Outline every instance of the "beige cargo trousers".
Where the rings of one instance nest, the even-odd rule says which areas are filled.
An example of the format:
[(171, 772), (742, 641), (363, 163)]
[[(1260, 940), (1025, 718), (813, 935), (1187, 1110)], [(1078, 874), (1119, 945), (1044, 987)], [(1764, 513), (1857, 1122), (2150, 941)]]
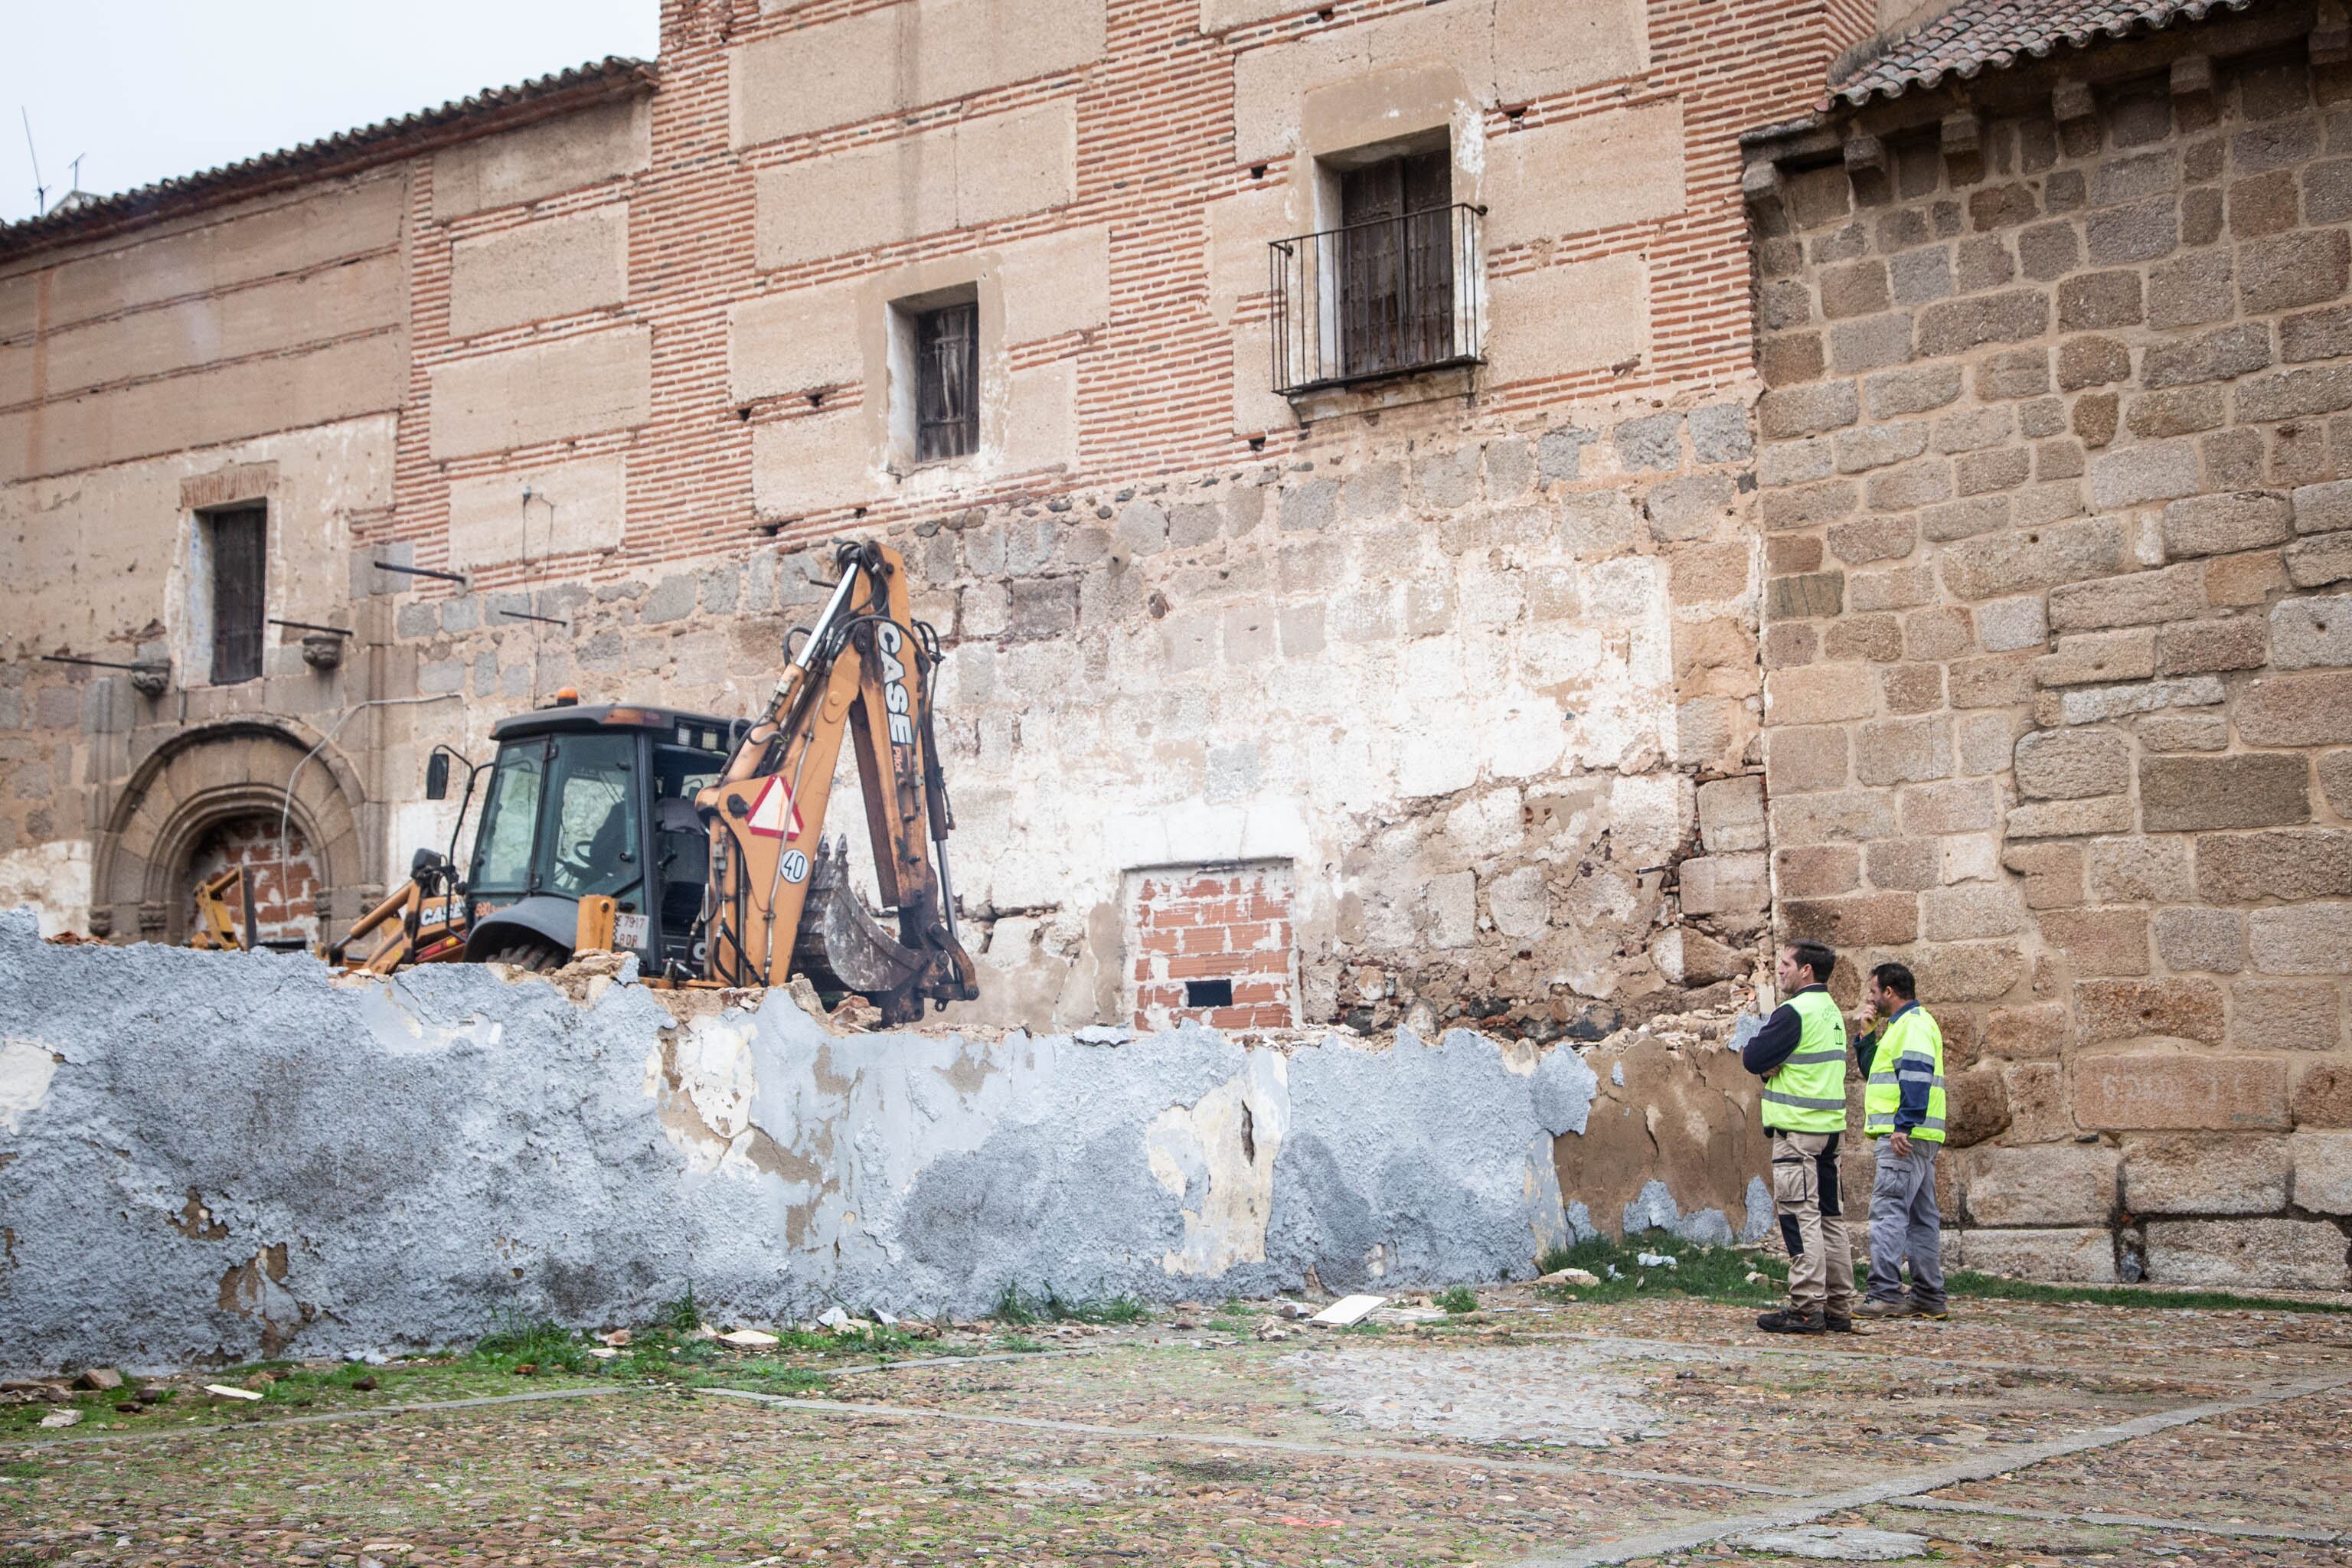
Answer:
[(1770, 1133), (1773, 1198), (1784, 1245), (1790, 1255), (1790, 1300), (1799, 1311), (1851, 1317), (1857, 1302), (1850, 1239), (1839, 1191), (1837, 1157), (1843, 1133), (1799, 1133), (1775, 1128)]

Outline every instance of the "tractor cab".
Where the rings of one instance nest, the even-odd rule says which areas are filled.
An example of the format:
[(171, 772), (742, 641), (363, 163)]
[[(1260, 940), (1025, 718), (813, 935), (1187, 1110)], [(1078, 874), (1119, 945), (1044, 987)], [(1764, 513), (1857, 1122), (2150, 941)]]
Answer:
[(536, 969), (559, 967), (574, 951), (582, 900), (598, 894), (614, 900), (614, 951), (634, 951), (647, 976), (697, 967), (696, 934), (707, 879), (708, 836), (694, 809), (695, 795), (722, 773), (744, 722), (646, 705), (583, 705), (568, 693), (554, 705), (500, 721), (491, 730), (496, 752), (460, 900), (468, 962), (499, 961)]

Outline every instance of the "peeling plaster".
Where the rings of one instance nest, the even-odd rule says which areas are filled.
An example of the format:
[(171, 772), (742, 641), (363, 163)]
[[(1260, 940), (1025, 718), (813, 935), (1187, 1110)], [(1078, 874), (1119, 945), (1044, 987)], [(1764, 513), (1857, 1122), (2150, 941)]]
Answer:
[(835, 1037), (783, 993), (679, 1021), (643, 985), (504, 978), (482, 966), (428, 966), (386, 980), (337, 975), (306, 955), (43, 943), (29, 912), (0, 914), (1, 1210), (12, 1217), (14, 1267), (0, 1272), (0, 1370), (97, 1361), (151, 1367), (254, 1356), (380, 1354), (472, 1338), (509, 1312), (583, 1325), (637, 1320), (688, 1284), (714, 1312), (752, 1322), (810, 1315), (832, 1300), (909, 1313), (982, 1312), (1008, 1287), (1166, 1300), (1524, 1278), (1588, 1208), (1563, 1201), (1555, 1142), (1580, 1142), (1601, 1081), (1574, 1049), (1505, 1046), (1469, 1032), (1244, 1043), (1193, 1026), (1144, 1037), (906, 1032)]
[(44, 1103), (61, 1058), (31, 1040), (10, 1039), (0, 1045), (0, 1123), (9, 1133), (18, 1132), (23, 1119)]

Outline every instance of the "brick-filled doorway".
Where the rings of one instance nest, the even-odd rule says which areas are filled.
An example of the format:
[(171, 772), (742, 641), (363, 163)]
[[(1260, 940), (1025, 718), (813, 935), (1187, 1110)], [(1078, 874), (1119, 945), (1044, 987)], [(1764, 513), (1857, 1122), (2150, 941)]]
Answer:
[(243, 865), (252, 890), (257, 943), (279, 947), (312, 945), (318, 938), (316, 904), (321, 882), (319, 866), (299, 827), (289, 822), (281, 845), (278, 816), (271, 814), (253, 814), (225, 819), (205, 832), (190, 858), (183, 895), (190, 921), (194, 922), (194, 889), (234, 865)]
[(1129, 955), (1128, 992), (1134, 1027), (1153, 1030), (1190, 1019), (1220, 1028), (1288, 1027), (1297, 1022), (1292, 872), (1287, 861), (1154, 868), (1128, 873), (1125, 910)]

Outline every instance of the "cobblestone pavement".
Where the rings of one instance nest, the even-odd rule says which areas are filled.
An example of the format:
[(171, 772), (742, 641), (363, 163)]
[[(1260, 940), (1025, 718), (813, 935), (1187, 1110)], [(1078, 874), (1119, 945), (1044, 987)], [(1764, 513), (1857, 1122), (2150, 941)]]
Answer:
[(812, 1397), (651, 1385), (520, 1401), (0, 1444), (0, 1563), (292, 1563), (407, 1568), (443, 1563), (1214, 1564), (1797, 1563), (1842, 1559), (1972, 1564), (2344, 1564), (2352, 1568), (2352, 1317), (1971, 1302), (1949, 1325), (1895, 1324), (1860, 1339), (1777, 1341), (1752, 1331), (1750, 1310), (1689, 1301), (1549, 1308), (1518, 1290), (1492, 1292), (1475, 1319), (1342, 1333), (1288, 1327), (1275, 1340), (1146, 1325), (1085, 1337), (1082, 1353), (908, 1366), (834, 1376)]

